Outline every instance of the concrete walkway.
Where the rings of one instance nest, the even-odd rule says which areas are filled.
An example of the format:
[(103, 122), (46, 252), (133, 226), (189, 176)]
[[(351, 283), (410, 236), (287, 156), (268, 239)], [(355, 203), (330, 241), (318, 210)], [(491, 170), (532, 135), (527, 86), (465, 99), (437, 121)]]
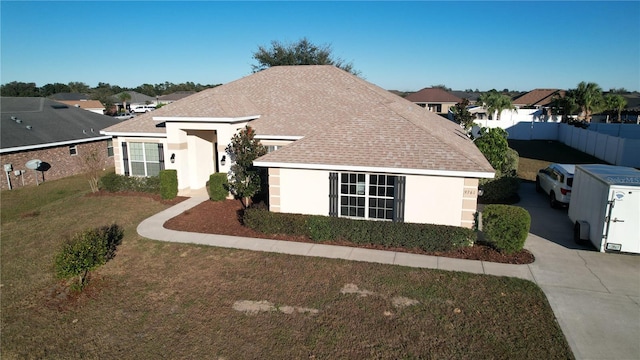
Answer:
[(532, 217), (531, 231), (524, 247), (536, 256), (536, 262), (528, 265), (514, 265), (376, 250), (318, 244), (184, 232), (165, 229), (163, 223), (208, 199), (197, 195), (141, 222), (137, 230), (140, 235), (150, 239), (173, 242), (198, 244), (229, 248), (380, 263), (406, 266), (521, 278), (537, 283), (544, 291), (573, 352), (577, 359), (640, 359), (640, 257), (621, 254), (603, 254), (572, 243), (572, 227), (565, 210), (550, 209), (547, 200), (535, 191), (531, 184), (524, 184), (520, 192), (522, 200), (518, 205), (527, 209)]
[(411, 267), (458, 271), (491, 275), (517, 277), (535, 281), (529, 265), (515, 265), (412, 254), (400, 252), (367, 249), (310, 243), (302, 243), (268, 239), (262, 239), (176, 231), (164, 228), (163, 224), (168, 220), (195, 206), (209, 199), (205, 197), (192, 197), (141, 222), (136, 230), (140, 235), (150, 239), (181, 243), (189, 243), (247, 250), (282, 253), (286, 254), (340, 259), (398, 265)]

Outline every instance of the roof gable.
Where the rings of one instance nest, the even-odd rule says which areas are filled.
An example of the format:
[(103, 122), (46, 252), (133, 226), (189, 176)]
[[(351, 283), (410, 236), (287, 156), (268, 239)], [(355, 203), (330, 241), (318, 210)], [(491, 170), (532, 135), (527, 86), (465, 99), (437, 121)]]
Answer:
[(438, 88), (425, 88), (417, 92), (409, 95), (405, 98), (411, 102), (422, 103), (443, 103), (447, 102), (456, 103), (460, 102), (462, 99), (442, 89)]
[(564, 91), (557, 89), (535, 89), (518, 97), (513, 100), (513, 104), (519, 106), (547, 106), (552, 102), (554, 95), (559, 94), (560, 96), (564, 96)]

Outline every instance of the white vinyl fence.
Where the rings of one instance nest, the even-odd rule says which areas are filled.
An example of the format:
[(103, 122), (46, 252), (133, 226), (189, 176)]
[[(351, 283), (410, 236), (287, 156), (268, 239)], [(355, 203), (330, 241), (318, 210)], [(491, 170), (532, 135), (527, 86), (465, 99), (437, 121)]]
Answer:
[(640, 168), (640, 124), (614, 124), (592, 123), (587, 130), (563, 123), (543, 122), (517, 122), (505, 129), (509, 134), (508, 138), (516, 140), (554, 140), (615, 165)]

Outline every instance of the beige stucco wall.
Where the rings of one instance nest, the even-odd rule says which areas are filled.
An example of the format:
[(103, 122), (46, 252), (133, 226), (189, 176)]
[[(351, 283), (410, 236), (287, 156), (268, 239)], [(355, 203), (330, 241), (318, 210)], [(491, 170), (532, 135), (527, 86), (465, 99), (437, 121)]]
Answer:
[[(453, 177), (406, 175), (405, 211), (404, 222), (438, 224), (471, 228), (474, 224), (474, 216), (477, 206), (477, 192), (478, 180)], [(329, 208), (329, 171), (317, 170), (277, 169), (269, 169), (270, 199), (270, 210), (276, 212), (311, 214), (328, 216)]]
[(328, 216), (329, 210), (329, 171), (319, 170), (270, 169), (269, 177), (270, 191), (270, 210), (279, 212), (318, 215)]
[(453, 177), (423, 176), (410, 175), (406, 177), (405, 222), (442, 224), (444, 225), (461, 226), (462, 198), (464, 179)]

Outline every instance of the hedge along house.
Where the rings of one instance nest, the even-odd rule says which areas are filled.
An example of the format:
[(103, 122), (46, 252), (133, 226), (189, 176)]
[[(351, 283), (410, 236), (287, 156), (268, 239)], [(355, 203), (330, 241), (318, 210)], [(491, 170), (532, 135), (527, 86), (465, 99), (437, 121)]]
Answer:
[[(114, 167), (112, 140), (110, 136), (101, 135), (99, 130), (118, 123), (116, 119), (45, 98), (25, 97), (1, 97), (0, 102), (1, 127), (0, 136), (0, 157), (3, 173), (0, 177), (0, 187), (5, 189), (36, 185), (45, 180), (52, 180), (87, 172), (89, 165), (98, 169)], [(33, 160), (41, 160), (41, 165), (35, 170), (28, 168), (26, 164)], [(90, 154), (96, 154), (94, 164), (87, 164), (85, 158)]]
[(204, 187), (211, 172), (229, 172), (231, 160), (225, 149), (237, 131), (247, 125), (255, 129), (257, 137), (269, 150), (268, 154), (256, 160), (253, 164), (269, 169), (269, 211), (438, 224), (471, 227), (477, 207), (478, 178), (493, 178), (494, 170), (459, 126), (404, 99), (333, 66), (278, 66), (259, 72), (227, 84), (203, 91), (146, 114), (105, 129), (104, 134), (115, 136), (117, 173), (132, 175), (151, 175), (162, 158), (165, 169), (177, 169), (180, 195), (188, 195)]

